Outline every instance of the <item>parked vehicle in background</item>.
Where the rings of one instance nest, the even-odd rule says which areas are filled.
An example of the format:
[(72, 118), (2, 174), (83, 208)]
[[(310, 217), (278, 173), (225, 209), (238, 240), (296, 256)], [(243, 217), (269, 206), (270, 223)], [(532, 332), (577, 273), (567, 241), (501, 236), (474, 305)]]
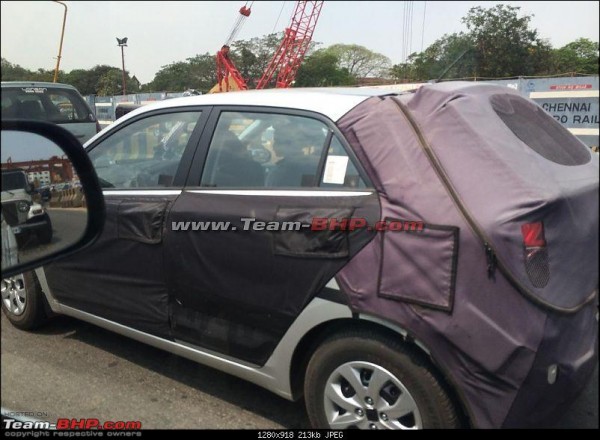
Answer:
[(1, 82), (2, 93), (1, 97), (2, 119), (20, 119), (45, 121), (57, 124), (69, 131), (83, 144), (101, 130), (93, 111), (75, 87), (66, 84), (43, 82)]
[(53, 231), (51, 221), (43, 206), (33, 201), (34, 188), (32, 184), (28, 182), (26, 174), (22, 169), (10, 169), (8, 170), (2, 170), (2, 178), (1, 199), (3, 216), (6, 221), (11, 227), (19, 242), (24, 244), (32, 234), (36, 236), (40, 243), (46, 244), (52, 240)]
[(118, 103), (115, 109), (115, 120), (118, 119), (128, 113), (142, 106), (141, 104), (132, 103), (127, 102), (127, 103)]
[(104, 190), (107, 223), (98, 241), (75, 256), (37, 270), (28, 298), (45, 298), (53, 312), (81, 319), (251, 381), (289, 399), (304, 398), (311, 425), (320, 428), (408, 429), (471, 426), (482, 428), (537, 426), (554, 419), (585, 386), (598, 360), (598, 157), (540, 107), (507, 87), (460, 82), (429, 85), (408, 93), (361, 89), (297, 89), (236, 92), (187, 97), (154, 103), (124, 116), (84, 145)]

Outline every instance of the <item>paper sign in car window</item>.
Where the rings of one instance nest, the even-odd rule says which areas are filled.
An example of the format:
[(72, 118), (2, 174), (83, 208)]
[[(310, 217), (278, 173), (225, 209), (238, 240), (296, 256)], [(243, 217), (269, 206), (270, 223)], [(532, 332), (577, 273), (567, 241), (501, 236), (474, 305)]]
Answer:
[(323, 179), (323, 183), (336, 184), (344, 184), (345, 177), (349, 158), (346, 156), (339, 156), (329, 155), (327, 158)]

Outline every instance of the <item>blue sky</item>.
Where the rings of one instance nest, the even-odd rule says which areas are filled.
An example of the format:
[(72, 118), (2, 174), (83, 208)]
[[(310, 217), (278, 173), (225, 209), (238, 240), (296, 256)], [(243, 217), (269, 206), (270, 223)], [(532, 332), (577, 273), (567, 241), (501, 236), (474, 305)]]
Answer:
[[(206, 52), (215, 52), (224, 42), (244, 2), (187, 2), (67, 1), (68, 12), (61, 64), (61, 69), (68, 71), (77, 68), (90, 68), (100, 63), (120, 67), (121, 55), (115, 37), (129, 37), (128, 46), (125, 50), (125, 67), (143, 83), (150, 82), (161, 66)], [(520, 6), (523, 13), (534, 14), (532, 26), (556, 48), (583, 36), (598, 42), (599, 26), (599, 2), (535, 1), (531, 2), (413, 1), (412, 51), (420, 51), (422, 40), (424, 48), (444, 34), (466, 30), (460, 20), (472, 6), (490, 7), (499, 3)], [(313, 39), (325, 46), (336, 43), (359, 44), (386, 55), (395, 63), (402, 61), (403, 12), (406, 2), (354, 2), (326, 1)], [(1, 55), (9, 61), (31, 69), (38, 68), (53, 69), (56, 63), (64, 7), (52, 1), (1, 1)], [(238, 38), (244, 39), (282, 30), (289, 23), (295, 1), (257, 1)], [(281, 18), (276, 21), (283, 6)], [(422, 22), (425, 10), (425, 28)]]

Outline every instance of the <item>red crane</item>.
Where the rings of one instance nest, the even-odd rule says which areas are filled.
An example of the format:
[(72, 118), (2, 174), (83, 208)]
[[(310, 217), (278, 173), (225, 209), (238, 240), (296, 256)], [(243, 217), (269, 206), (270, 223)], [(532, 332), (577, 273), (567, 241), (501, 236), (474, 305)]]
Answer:
[(246, 3), (239, 11), (239, 16), (234, 25), (225, 43), (219, 51), (216, 56), (217, 84), (209, 93), (212, 93), (217, 91), (222, 92), (225, 85), (225, 92), (230, 90), (229, 78), (233, 79), (236, 85), (236, 89), (243, 90), (247, 90), (248, 88), (245, 81), (229, 57), (229, 45), (241, 29), (246, 18), (250, 16), (251, 12), (251, 7), (254, 2)]
[(297, 1), (295, 11), (292, 16), (291, 22), (289, 27), (285, 29), (284, 37), (280, 45), (265, 71), (257, 84), (256, 89), (262, 89), (268, 87), (277, 71), (277, 76), (275, 84), (277, 88), (288, 88), (292, 83), (308, 49), (324, 2), (322, 1)]
[[(285, 30), (283, 39), (265, 71), (257, 84), (256, 89), (262, 89), (270, 86), (276, 73), (275, 87), (280, 88), (290, 87), (309, 47), (324, 1), (297, 1), (290, 25)], [(217, 79), (218, 83), (209, 93), (228, 91), (233, 89), (248, 90), (247, 84), (229, 57), (229, 44), (240, 30), (245, 18), (249, 16), (252, 3), (246, 5), (240, 9), (240, 14), (226, 43), (217, 54)], [(234, 81), (235, 86), (229, 83), (230, 78)]]

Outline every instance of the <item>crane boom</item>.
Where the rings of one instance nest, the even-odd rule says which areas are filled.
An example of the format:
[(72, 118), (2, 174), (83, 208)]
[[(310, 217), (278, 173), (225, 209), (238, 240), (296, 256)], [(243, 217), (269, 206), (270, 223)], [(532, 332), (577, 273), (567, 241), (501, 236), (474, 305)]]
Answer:
[[(247, 90), (248, 88), (246, 83), (242, 76), (229, 57), (229, 46), (225, 45), (221, 49), (217, 54), (216, 58), (217, 74), (217, 86), (219, 92), (234, 90)], [(233, 79), (235, 86), (229, 83), (229, 78)], [(216, 92), (216, 90), (211, 90), (211, 92)]]
[(277, 71), (277, 76), (275, 84), (277, 88), (288, 88), (292, 83), (308, 49), (324, 2), (322, 1), (297, 1), (295, 10), (289, 27), (285, 29), (284, 37), (281, 43), (265, 71), (257, 84), (256, 89), (262, 89), (268, 87)]
[[(242, 76), (229, 57), (229, 45), (235, 38), (241, 29), (246, 18), (250, 16), (251, 12), (251, 8), (254, 2), (246, 3), (239, 11), (239, 15), (225, 43), (219, 51), (216, 56), (217, 85), (211, 89), (210, 93), (234, 90), (247, 90), (248, 88), (246, 83)], [(234, 84), (230, 84), (229, 80), (230, 78), (234, 80)]]

